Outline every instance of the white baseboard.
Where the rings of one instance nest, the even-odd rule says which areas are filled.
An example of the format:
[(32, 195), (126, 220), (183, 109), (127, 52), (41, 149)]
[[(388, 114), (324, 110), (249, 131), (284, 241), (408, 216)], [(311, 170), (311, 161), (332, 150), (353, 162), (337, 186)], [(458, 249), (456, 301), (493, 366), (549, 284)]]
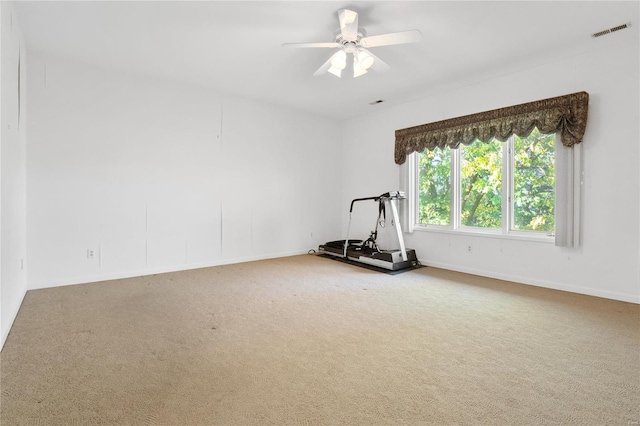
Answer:
[(435, 262), (431, 262), (424, 260), (419, 260), (422, 265), (459, 272), (523, 284), (586, 295), (621, 301), (640, 304), (640, 295), (636, 294), (629, 294), (596, 289), (560, 283), (532, 279), (525, 277), (514, 275), (504, 274), (464, 267), (443, 263)]
[(250, 256), (227, 259), (222, 259), (210, 262), (206, 262), (176, 265), (166, 267), (129, 271), (120, 273), (73, 277), (69, 279), (49, 281), (28, 284), (28, 289), (32, 290), (56, 287), (69, 285), (73, 285), (104, 281), (128, 278), (188, 270), (255, 261), (306, 254), (308, 250), (295, 251), (254, 256)]
[(0, 337), (0, 352), (2, 349), (7, 339), (11, 329), (20, 309), (24, 299), (26, 295), (27, 290), (25, 289), (20, 296), (19, 301), (15, 306), (11, 307), (12, 309), (11, 315), (8, 322), (8, 325), (2, 324), (2, 329)]

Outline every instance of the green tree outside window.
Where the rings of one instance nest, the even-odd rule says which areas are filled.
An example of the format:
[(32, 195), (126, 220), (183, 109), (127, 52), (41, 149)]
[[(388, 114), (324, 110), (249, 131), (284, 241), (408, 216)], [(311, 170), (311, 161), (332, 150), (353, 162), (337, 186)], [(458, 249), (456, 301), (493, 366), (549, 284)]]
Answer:
[[(555, 211), (555, 134), (542, 134), (535, 129), (527, 138), (515, 137), (504, 143), (494, 140), (488, 143), (476, 142), (469, 145), (462, 145), (453, 152), (448, 148), (422, 152), (419, 156), (418, 168), (419, 174), (419, 223), (429, 225), (450, 225), (455, 222), (452, 216), (452, 165), (452, 156), (459, 160), (459, 165), (453, 172), (459, 173), (459, 195), (459, 225), (500, 230), (505, 219), (511, 218), (510, 229), (521, 231), (534, 231), (553, 232), (555, 227), (554, 215)], [(513, 151), (512, 176), (503, 176), (503, 160), (504, 144)], [(514, 188), (510, 212), (503, 212), (503, 197), (509, 197), (503, 192), (510, 187)], [(504, 179), (511, 179), (508, 186), (504, 184)]]

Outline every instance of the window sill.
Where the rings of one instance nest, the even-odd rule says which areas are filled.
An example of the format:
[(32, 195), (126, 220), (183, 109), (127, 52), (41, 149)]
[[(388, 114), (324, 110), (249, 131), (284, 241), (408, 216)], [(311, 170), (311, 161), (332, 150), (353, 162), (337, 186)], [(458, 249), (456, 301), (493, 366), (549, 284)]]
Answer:
[(471, 229), (466, 228), (462, 229), (452, 229), (447, 227), (434, 225), (430, 226), (420, 225), (414, 225), (414, 232), (421, 232), (447, 234), (453, 235), (491, 238), (507, 240), (516, 240), (532, 242), (547, 243), (555, 244), (555, 237), (540, 233), (534, 233), (513, 231), (508, 234), (501, 233), (501, 230), (493, 230)]

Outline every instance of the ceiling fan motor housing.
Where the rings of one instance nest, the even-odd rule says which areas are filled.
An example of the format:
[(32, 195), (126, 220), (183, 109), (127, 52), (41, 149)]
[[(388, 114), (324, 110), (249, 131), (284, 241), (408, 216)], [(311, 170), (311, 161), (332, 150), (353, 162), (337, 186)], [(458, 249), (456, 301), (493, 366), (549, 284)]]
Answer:
[(355, 40), (348, 40), (344, 39), (340, 29), (335, 31), (334, 36), (335, 42), (343, 46), (342, 48), (346, 50), (348, 54), (349, 53), (353, 53), (357, 48), (361, 46), (360, 42), (366, 35), (366, 30), (359, 26), (357, 36)]

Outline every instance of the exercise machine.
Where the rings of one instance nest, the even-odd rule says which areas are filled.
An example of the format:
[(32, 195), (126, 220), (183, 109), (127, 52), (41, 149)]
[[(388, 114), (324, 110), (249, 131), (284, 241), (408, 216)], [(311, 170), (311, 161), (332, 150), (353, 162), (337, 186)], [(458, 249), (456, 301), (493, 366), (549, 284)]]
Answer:
[[(406, 198), (404, 191), (392, 191), (373, 197), (358, 198), (351, 201), (349, 212), (350, 216), (346, 239), (328, 242), (319, 246), (319, 252), (344, 259), (393, 271), (409, 268), (419, 264), (414, 250), (405, 248), (404, 241), (398, 214), (398, 201)], [(354, 203), (371, 200), (378, 203), (378, 218), (375, 228), (370, 234), (369, 238), (365, 240), (354, 240), (349, 238)], [(387, 250), (381, 250), (377, 245), (378, 227), (385, 227), (387, 206), (390, 208), (392, 217), (391, 225), (395, 228), (399, 249)]]

